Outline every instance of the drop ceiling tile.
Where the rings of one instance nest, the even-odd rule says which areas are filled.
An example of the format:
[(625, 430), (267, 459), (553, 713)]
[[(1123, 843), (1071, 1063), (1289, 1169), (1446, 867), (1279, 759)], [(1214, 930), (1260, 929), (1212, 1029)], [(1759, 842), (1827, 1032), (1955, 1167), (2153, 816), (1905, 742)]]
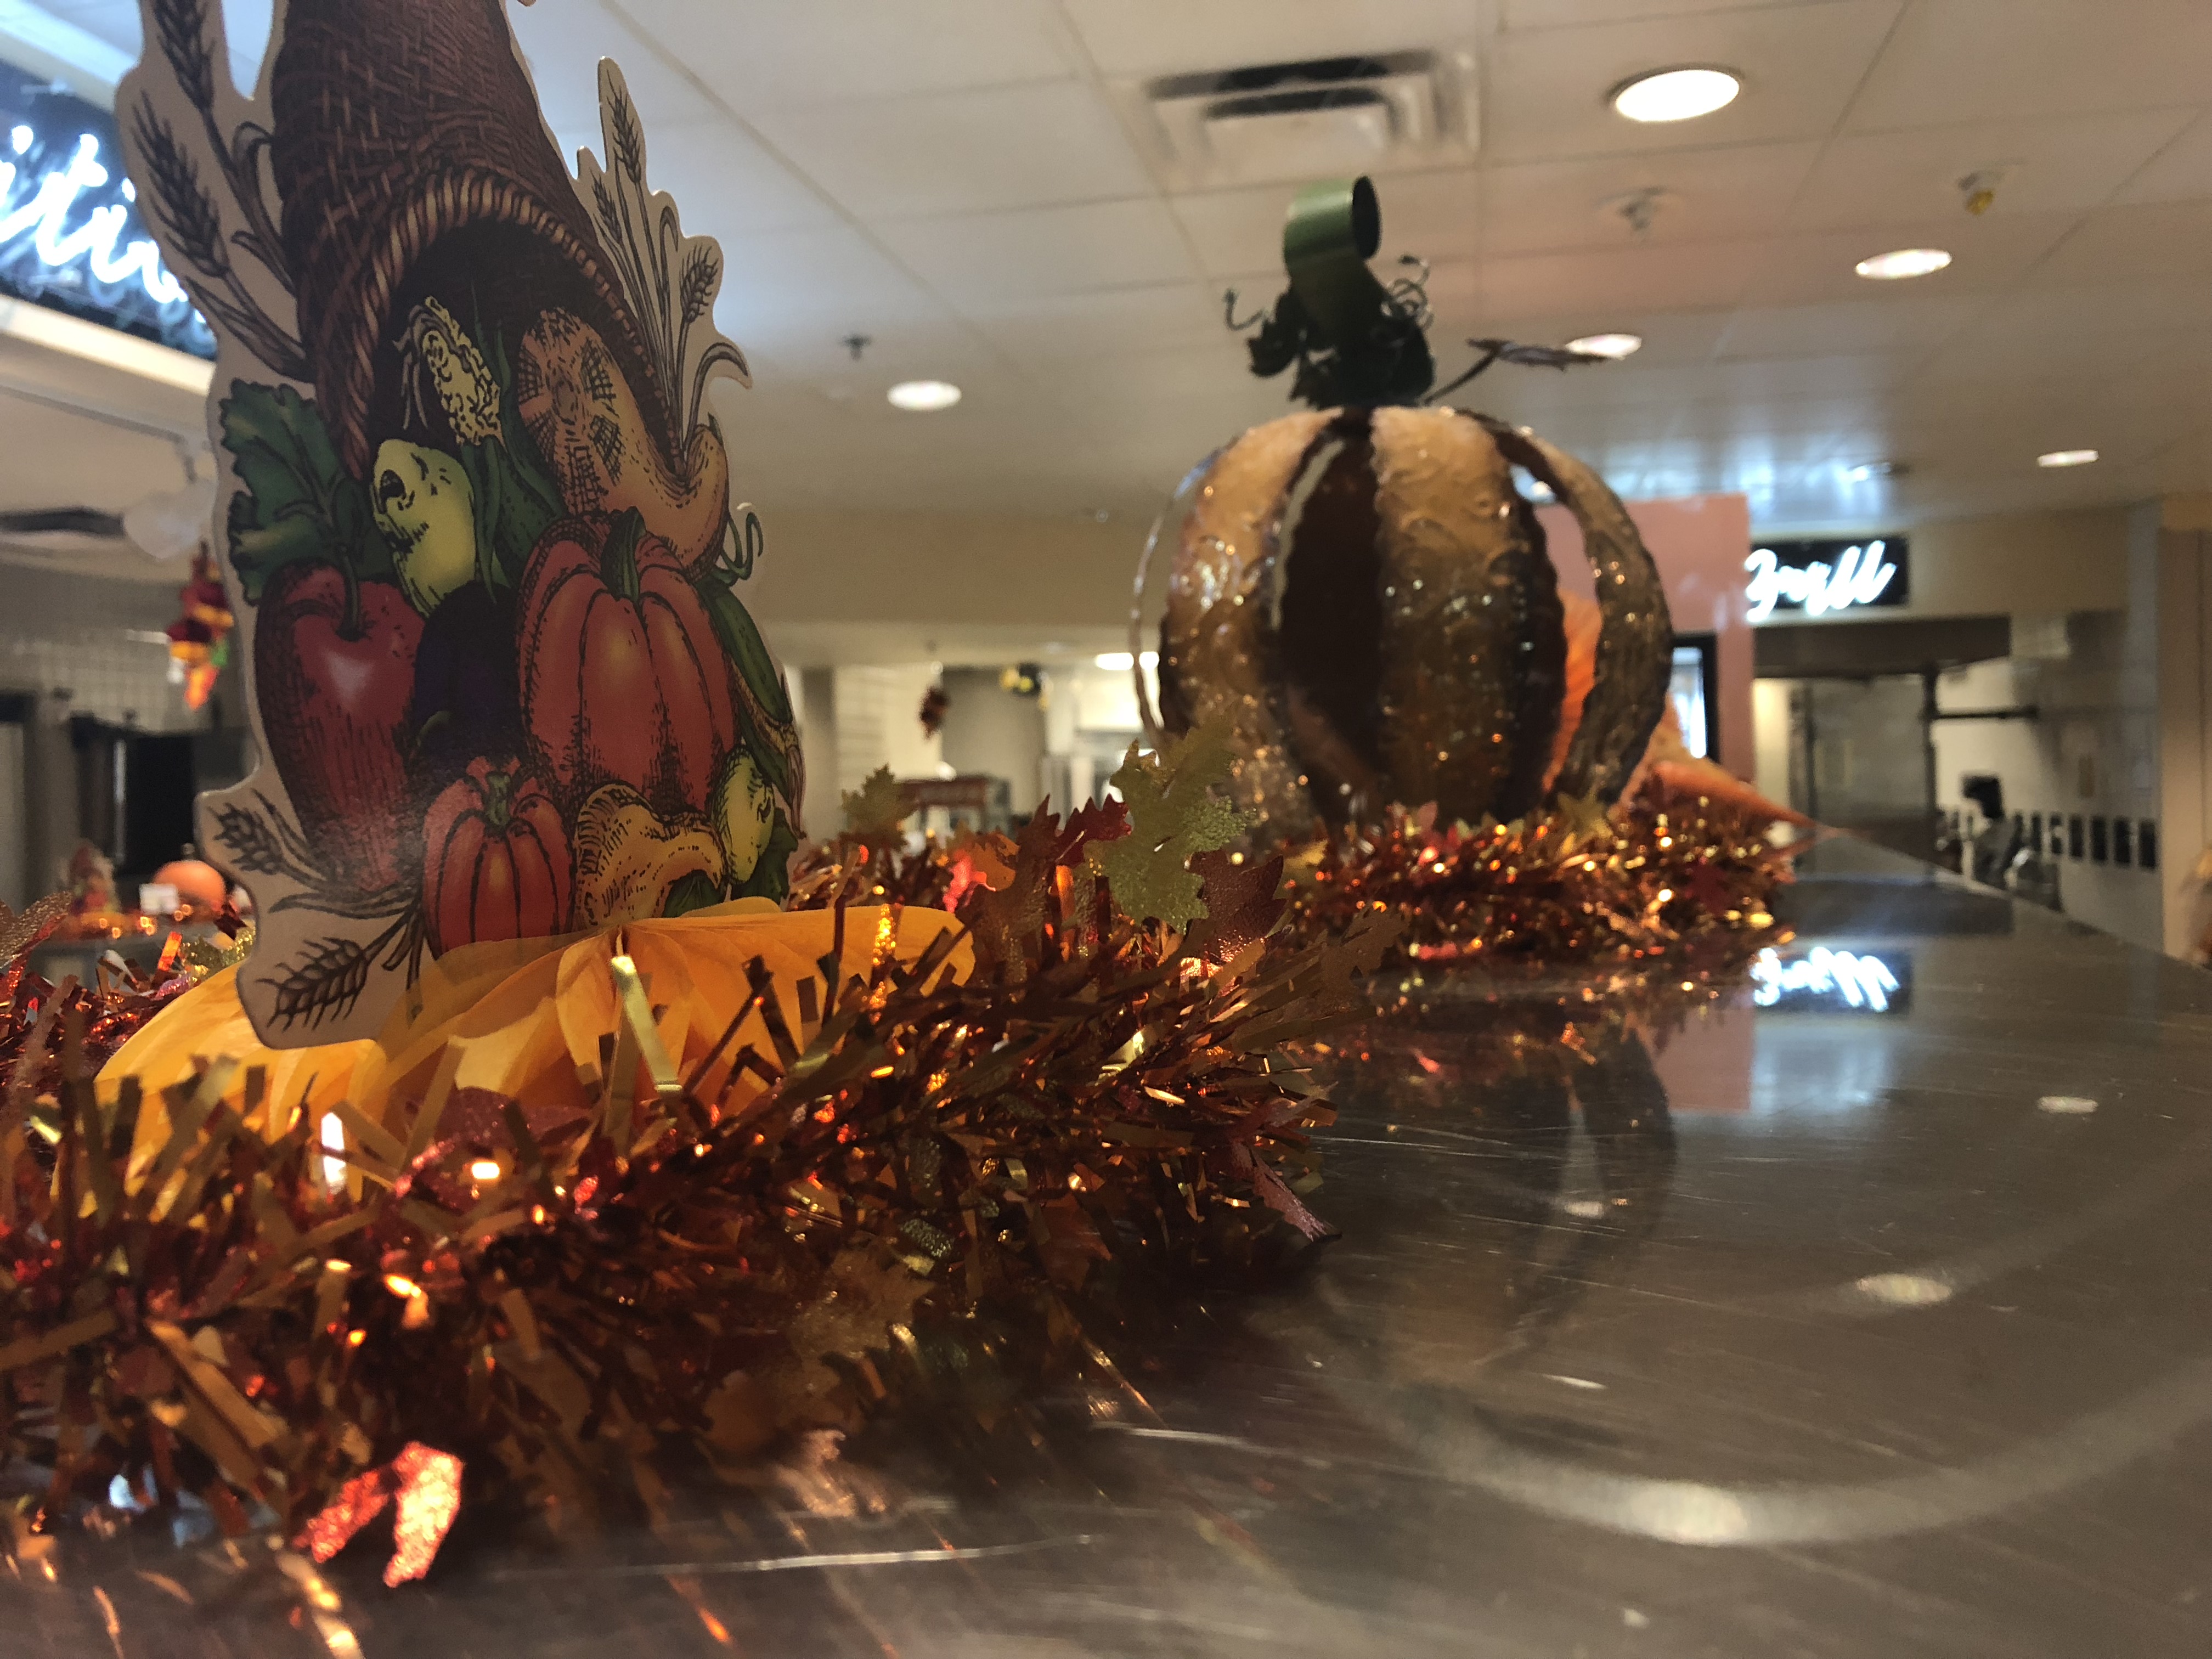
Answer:
[(264, 54), (270, 44), (273, 23), (273, 0), (224, 0), (222, 8), (234, 82), (249, 95), (256, 88)]
[[(1769, 304), (1927, 295), (2000, 289), (2014, 282), (2052, 249), (2079, 220), (2072, 214), (2025, 214), (1971, 218), (1962, 211), (1948, 221), (1911, 222), (1864, 230), (1807, 232), (1759, 244), (1745, 296), (1747, 302)], [(1859, 276), (1854, 268), (1859, 261), (1886, 251), (1920, 247), (1940, 248), (1954, 255), (1951, 265), (1928, 276), (1881, 283)]]
[(1087, 84), (1065, 81), (903, 98), (763, 107), (752, 117), (769, 141), (845, 207), (861, 216), (902, 216), (1008, 209), (1130, 197), (1148, 190), (1148, 178), (1121, 127), (1100, 94)]
[(716, 313), (726, 332), (747, 349), (769, 352), (799, 343), (809, 348), (859, 331), (887, 340), (896, 330), (941, 325), (950, 319), (945, 307), (858, 231), (841, 225), (824, 228), (763, 233), (726, 246), (727, 267)]
[[(1964, 179), (1980, 171), (1999, 173), (1991, 214), (2081, 210), (2100, 204), (2182, 131), (2191, 112), (2168, 108), (2050, 119), (1994, 121), (1838, 137), (1827, 145), (1791, 213), (1791, 222), (1811, 229), (1873, 225), (1905, 221), (1936, 221), (1962, 208)], [(2212, 185), (2200, 181), (2198, 194), (2212, 193)]]
[(957, 90), (1063, 77), (1071, 72), (1070, 45), (1050, 6), (1036, 0), (962, 0), (957, 8), (888, 0), (623, 0), (630, 13), (673, 59), (691, 65), (726, 104), (742, 113), (770, 103), (798, 103)]
[(1626, 21), (1683, 16), (1720, 11), (1771, 9), (1804, 3), (1807, 0), (1500, 0), (1500, 26), (1508, 30), (1520, 31), (1591, 23)]
[[(1831, 130), (1898, 14), (1902, 0), (1827, 0), (1813, 3), (1504, 34), (1493, 40), (1484, 70), (1486, 152), (1498, 163), (1821, 137)], [(1731, 105), (1707, 117), (1677, 123), (1637, 124), (1616, 114), (1607, 100), (1623, 81), (1656, 69), (1686, 63), (1724, 64), (1744, 76), (1744, 91)]]
[[(1617, 309), (1542, 313), (1485, 319), (1491, 336), (1525, 343), (1559, 344), (1601, 331), (1638, 334), (1644, 343), (1620, 365), (1583, 367), (1564, 374), (1565, 382), (1598, 386), (1612, 383), (1615, 368), (1639, 369), (1699, 364), (1711, 358), (1731, 313), (1722, 310), (1650, 312)], [(1526, 369), (1512, 378), (1528, 375), (1540, 380), (1547, 376)], [(1489, 372), (1494, 377), (1506, 374), (1504, 366)]]
[[(2090, 214), (2034, 270), (2030, 279), (2036, 284), (2100, 283), (2142, 278), (2212, 276), (2212, 199), (2110, 206)], [(2212, 291), (2207, 291), (2206, 307), (2212, 312)]]
[(1743, 308), (1731, 317), (1717, 351), (1722, 359), (1832, 356), (1854, 353), (1935, 349), (1957, 332), (1987, 305), (1985, 296), (1960, 295), (1881, 297), (1810, 305)]
[(1984, 319), (1960, 332), (1930, 356), (1911, 383), (1916, 397), (1950, 397), (1953, 413), (1966, 410), (1977, 398), (1998, 406), (2012, 404), (2024, 383), (2063, 382), (2066, 396), (2079, 398), (2106, 384), (2124, 380), (2130, 370), (2153, 355), (2163, 337), (2154, 331), (2050, 336), (2027, 331), (2010, 325), (1991, 327)]
[(2203, 198), (2212, 195), (2212, 112), (2198, 115), (2191, 124), (2121, 187), (2114, 199), (2122, 202), (2142, 202)]
[[(142, 50), (142, 34), (139, 7), (136, 0), (43, 0), (39, 9), (50, 12), (108, 44), (135, 52)], [(234, 1), (224, 7), (227, 20), (231, 12), (245, 9)], [(262, 19), (263, 38), (267, 34), (267, 19)]]
[[(1481, 189), (1478, 176), (1471, 168), (1392, 176), (1376, 182), (1382, 209), (1382, 244), (1372, 266), (1386, 283), (1396, 275), (1399, 258), (1409, 254), (1434, 264), (1480, 252)], [(1280, 281), (1282, 232), (1295, 191), (1286, 186), (1269, 186), (1176, 196), (1170, 203), (1207, 275), (1218, 276), (1271, 270)]]
[(2063, 348), (2068, 342), (2142, 330), (2176, 333), (2204, 327), (2211, 305), (2203, 283), (2180, 279), (2153, 279), (2050, 287), (2027, 286), (2000, 296), (1967, 332), (1967, 341), (1988, 340), (1991, 351), (2026, 361)]
[[(833, 207), (750, 136), (719, 115), (696, 122), (658, 125), (649, 135), (649, 183), (674, 198), (687, 234), (711, 234), (724, 240), (726, 254), (733, 264), (756, 257), (744, 243), (753, 234), (792, 229), (830, 228), (842, 222)], [(563, 133), (564, 157), (573, 163), (575, 136)], [(590, 148), (598, 150), (598, 134), (589, 135)]]
[(994, 298), (1060, 294), (1186, 280), (1197, 275), (1174, 217), (1162, 201), (1146, 198), (1057, 208), (884, 222), (878, 229), (883, 240), (914, 271), (952, 301), (964, 305)]
[[(1483, 176), (1485, 249), (1493, 254), (1727, 239), (1768, 233), (1779, 222), (1820, 151), (1817, 141), (1806, 141), (1496, 167)], [(1640, 235), (1622, 214), (1631, 198), (1643, 191), (1657, 191), (1649, 229)]]
[(539, 0), (536, 5), (507, 9), (517, 38), (537, 85), (541, 110), (548, 125), (558, 134), (586, 133), (594, 151), (601, 151), (598, 76), (600, 58), (611, 58), (618, 63), (644, 125), (650, 155), (656, 135), (665, 127), (702, 121), (718, 112), (701, 89), (664, 53), (607, 11), (599, 0)]
[(1820, 444), (1863, 450), (1887, 426), (1887, 392), (1867, 392), (1850, 398), (1746, 399), (1729, 404), (1685, 404), (1669, 429), (1672, 436), (1700, 438), (1747, 454), (1770, 441), (1777, 446), (1776, 453), (1805, 453)]
[(1558, 310), (1703, 309), (1730, 306), (1741, 295), (1767, 243), (1714, 243), (1642, 246), (1601, 251), (1521, 255), (1488, 259), (1481, 269), (1486, 313), (1500, 316)]
[(1110, 76), (1156, 76), (1449, 46), (1473, 34), (1476, 9), (1464, 0), (1362, 0), (1356, 6), (1337, 0), (1065, 0), (1065, 9), (1100, 72)]
[(850, 405), (889, 422), (919, 417), (890, 406), (885, 393), (902, 380), (931, 379), (947, 380), (963, 390), (961, 408), (1000, 407), (1030, 393), (1030, 381), (967, 325), (946, 317), (892, 323), (871, 334), (858, 359), (852, 353), (848, 337), (825, 328), (786, 328), (751, 353), (757, 386), (767, 392), (805, 388), (837, 405)]
[(980, 300), (962, 307), (981, 333), (1018, 362), (1063, 365), (1070, 359), (1107, 356), (1161, 348), (1206, 348), (1228, 337), (1220, 290), (1206, 283), (1189, 282), (1104, 290), (1088, 294)]
[(1691, 372), (1701, 382), (1692, 400), (1731, 402), (1762, 400), (1825, 399), (1882, 393), (1905, 384), (1922, 362), (1920, 352), (1864, 352), (1833, 356), (1738, 360)]
[(2098, 112), (2202, 104), (2212, 82), (2212, 9), (2199, 0), (2130, 0), (2124, 6), (2081, 3), (2081, 0), (1917, 0), (1904, 15), (1851, 105), (1844, 129), (1855, 132), (2004, 118), (2042, 118)]

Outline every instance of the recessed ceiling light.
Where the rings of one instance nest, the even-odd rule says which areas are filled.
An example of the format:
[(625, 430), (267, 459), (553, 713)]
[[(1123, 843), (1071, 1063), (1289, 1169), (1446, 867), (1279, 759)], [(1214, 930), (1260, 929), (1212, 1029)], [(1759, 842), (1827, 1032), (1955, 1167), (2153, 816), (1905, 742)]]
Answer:
[(2042, 468), (2065, 468), (2095, 463), (2100, 458), (2100, 453), (2093, 447), (2050, 452), (2038, 456), (2036, 464)]
[(1601, 332), (1577, 338), (1567, 343), (1567, 349), (1614, 360), (1626, 358), (1640, 349), (1644, 343), (1642, 336), (1627, 332)]
[(949, 409), (960, 402), (962, 394), (959, 387), (945, 381), (932, 380), (921, 380), (897, 383), (888, 391), (887, 398), (896, 408), (912, 412), (933, 412)]
[(1866, 482), (1898, 476), (1906, 471), (1902, 465), (1895, 461), (1881, 460), (1858, 464), (1846, 469), (1845, 477), (1850, 482)]
[(1952, 263), (1952, 256), (1944, 250), (1929, 248), (1910, 248), (1885, 252), (1859, 261), (1854, 268), (1859, 276), (1875, 280), (1897, 280), (1921, 276), (1941, 270)]
[(1686, 67), (1657, 71), (1635, 78), (1617, 88), (1611, 95), (1610, 103), (1623, 117), (1642, 123), (1674, 122), (1710, 114), (1735, 100), (1741, 88), (1740, 77), (1728, 71), (1713, 68)]

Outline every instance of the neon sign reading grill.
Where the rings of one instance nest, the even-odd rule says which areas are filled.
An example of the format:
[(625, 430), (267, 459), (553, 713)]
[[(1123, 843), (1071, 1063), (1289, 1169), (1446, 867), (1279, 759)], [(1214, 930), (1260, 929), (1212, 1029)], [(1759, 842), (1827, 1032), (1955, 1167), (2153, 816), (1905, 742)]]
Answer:
[(182, 284), (166, 269), (139, 212), (134, 188), (124, 173), (119, 137), (108, 113), (6, 65), (0, 64), (0, 289), (205, 357), (213, 356), (214, 339)]
[(1856, 607), (1891, 607), (1905, 604), (1909, 597), (1908, 543), (1901, 537), (1863, 541), (1820, 540), (1773, 543), (1756, 548), (1746, 560), (1748, 619), (1755, 623), (1765, 621), (1779, 609), (1800, 611), (1813, 617)]

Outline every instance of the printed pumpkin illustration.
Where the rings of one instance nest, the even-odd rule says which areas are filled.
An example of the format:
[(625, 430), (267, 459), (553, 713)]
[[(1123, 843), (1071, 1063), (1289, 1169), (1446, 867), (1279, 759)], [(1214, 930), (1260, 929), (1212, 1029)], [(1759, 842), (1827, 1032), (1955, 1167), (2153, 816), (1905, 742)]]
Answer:
[(566, 829), (557, 806), (541, 784), (511, 760), (498, 765), (481, 757), (433, 803), (425, 827), (424, 906), (433, 949), (441, 952), (464, 944), (556, 934), (566, 931), (570, 908), (571, 864)]
[(532, 561), (522, 592), (521, 694), (533, 747), (558, 787), (584, 792), (602, 782), (626, 783), (666, 811), (702, 810), (715, 771), (732, 744), (735, 726), (728, 665), (690, 581), (667, 544), (645, 532), (640, 514), (629, 510), (617, 518), (566, 520), (550, 532)]
[[(229, 60), (219, 7), (157, 8), (149, 52), (129, 88), (133, 167), (170, 264), (218, 330), (218, 426), (228, 465), (221, 562), (252, 671), (253, 719), (265, 769), (202, 803), (202, 842), (242, 880), (263, 921), (240, 994), (263, 1040), (279, 1047), (374, 1035), (427, 957), (485, 939), (530, 938), (786, 890), (805, 781), (789, 688), (738, 592), (764, 544), (758, 519), (732, 499), (730, 461), (708, 394), (720, 378), (750, 385), (744, 357), (713, 322), (724, 258), (712, 240), (684, 236), (674, 205), (647, 184), (645, 128), (615, 65), (600, 66), (601, 160), (584, 154), (573, 177), (549, 137), (498, 0), (289, 0), (261, 100), (236, 111), (216, 70)], [(404, 40), (410, 75), (369, 74)], [(176, 228), (221, 221), (222, 237), (180, 240)]]

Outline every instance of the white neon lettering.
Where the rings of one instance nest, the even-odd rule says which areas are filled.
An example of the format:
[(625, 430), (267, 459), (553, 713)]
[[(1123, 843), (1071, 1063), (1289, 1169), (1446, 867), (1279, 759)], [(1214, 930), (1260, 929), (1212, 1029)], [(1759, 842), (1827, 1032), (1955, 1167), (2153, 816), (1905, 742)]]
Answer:
[(1879, 958), (1815, 946), (1805, 957), (1784, 963), (1773, 948), (1762, 950), (1750, 969), (1755, 1006), (1773, 1006), (1786, 994), (1841, 995), (1849, 1006), (1882, 1012), (1889, 1007), (1888, 996), (1900, 987), (1892, 969)]
[[(188, 293), (161, 264), (157, 245), (149, 238), (132, 240), (117, 248), (129, 210), (117, 203), (94, 209), (84, 223), (71, 230), (66, 225), (71, 209), (86, 191), (104, 187), (112, 177), (99, 160), (99, 143), (94, 135), (83, 135), (64, 169), (45, 176), (25, 200), (0, 214), (0, 249), (28, 236), (38, 258), (48, 266), (63, 267), (84, 260), (96, 281), (118, 285), (136, 277), (150, 300), (163, 307), (187, 301)], [(15, 161), (0, 161), (0, 204), (13, 203), (20, 173)], [(11, 137), (18, 155), (29, 148), (28, 130), (18, 127)]]
[(1750, 602), (1749, 620), (1755, 623), (1768, 619), (1781, 601), (1802, 606), (1808, 615), (1818, 616), (1857, 605), (1871, 605), (1886, 592), (1898, 568), (1886, 559), (1886, 542), (1879, 540), (1845, 548), (1834, 566), (1819, 561), (1802, 568), (1783, 566), (1771, 549), (1755, 549), (1743, 567), (1751, 574), (1746, 593)]

